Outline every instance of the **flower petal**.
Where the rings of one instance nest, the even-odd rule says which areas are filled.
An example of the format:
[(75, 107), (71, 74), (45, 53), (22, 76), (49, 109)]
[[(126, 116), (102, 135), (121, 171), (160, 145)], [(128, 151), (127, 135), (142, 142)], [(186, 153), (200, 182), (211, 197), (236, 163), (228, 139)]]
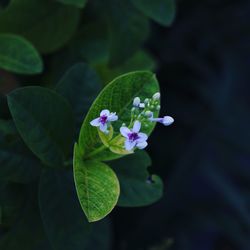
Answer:
[(140, 143), (145, 141), (149, 138), (148, 137), (145, 133), (138, 133), (139, 138), (137, 140), (138, 143)]
[(110, 113), (110, 115), (108, 117), (108, 121), (114, 121), (118, 120), (118, 115), (117, 117), (116, 113)]
[(170, 116), (164, 116), (163, 118), (163, 122), (162, 123), (166, 126), (167, 126), (171, 125), (174, 121), (174, 119)]
[(107, 126), (106, 122), (105, 124), (100, 124), (99, 129), (100, 127), (100, 130), (104, 133), (108, 133)]
[(124, 137), (128, 138), (128, 134), (132, 132), (126, 127), (122, 127), (120, 128), (120, 132)]
[(139, 143), (138, 144), (137, 142), (136, 147), (140, 149), (143, 149), (149, 144), (145, 141)]
[(139, 121), (135, 121), (133, 127), (132, 131), (136, 133), (138, 133), (139, 132), (141, 127), (141, 123)]
[(132, 142), (128, 140), (126, 140), (125, 143), (125, 149), (128, 151), (130, 151), (135, 147), (136, 143), (135, 141)]
[(101, 111), (100, 116), (109, 116), (110, 115), (110, 111), (107, 109), (105, 109)]
[(100, 126), (100, 123), (99, 118), (97, 118), (93, 120), (90, 122), (91, 125), (96, 127)]

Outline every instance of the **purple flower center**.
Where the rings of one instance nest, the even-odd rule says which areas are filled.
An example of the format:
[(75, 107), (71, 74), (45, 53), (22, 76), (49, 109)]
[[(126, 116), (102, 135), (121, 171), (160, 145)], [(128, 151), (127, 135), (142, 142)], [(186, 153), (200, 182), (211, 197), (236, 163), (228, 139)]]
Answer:
[(139, 139), (139, 137), (137, 133), (133, 132), (128, 134), (128, 138), (130, 141), (134, 141), (138, 139)]
[(107, 120), (108, 117), (106, 115), (102, 115), (102, 117), (101, 115), (99, 120), (101, 124), (102, 123), (104, 126), (106, 124)]

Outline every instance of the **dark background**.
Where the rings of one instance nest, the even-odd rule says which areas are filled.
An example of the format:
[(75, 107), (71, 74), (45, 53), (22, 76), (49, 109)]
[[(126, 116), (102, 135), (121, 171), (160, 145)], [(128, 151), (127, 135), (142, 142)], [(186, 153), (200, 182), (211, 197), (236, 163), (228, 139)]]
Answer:
[[(150, 139), (147, 150), (152, 158), (151, 172), (161, 176), (165, 185), (163, 198), (153, 205), (142, 208), (122, 208), (116, 207), (110, 216), (111, 222), (111, 231), (105, 230), (104, 241), (88, 248), (88, 250), (111, 250), (101, 246), (112, 234), (112, 250), (250, 250), (250, 126), (250, 21), (250, 1), (244, 0), (178, 0), (177, 5), (177, 14), (173, 25), (167, 29), (151, 21), (151, 35), (144, 45), (145, 49), (151, 53), (157, 63), (156, 74), (161, 86), (162, 104), (162, 115), (172, 115), (176, 121), (171, 127), (157, 126)], [(42, 56), (45, 63), (45, 74), (41, 76), (14, 76), (1, 71), (1, 77), (7, 79), (9, 85), (1, 88), (3, 94), (19, 86), (20, 82), (24, 85), (29, 83), (50, 86), (54, 79), (59, 79), (62, 73), (79, 58), (64, 57), (68, 52), (62, 49), (53, 54)], [(5, 98), (1, 97), (0, 110), (2, 118), (10, 118)], [(33, 250), (50, 250), (47, 246), (47, 241), (43, 241), (41, 246)], [(16, 240), (11, 236), (2, 250), (17, 249), (9, 247), (8, 243)], [(17, 186), (13, 191), (18, 197), (22, 190)], [(33, 210), (39, 214), (37, 196), (33, 197), (37, 206)], [(25, 218), (30, 216), (29, 210), (24, 207)], [(30, 188), (36, 192), (37, 184), (31, 184)], [(88, 16), (82, 19), (95, 18), (90, 11)], [(5, 6), (9, 1), (1, 0), (0, 4)], [(8, 230), (0, 228), (0, 236)], [(27, 242), (33, 240), (32, 234), (29, 239), (22, 239)], [(35, 228), (43, 227), (35, 221)], [(53, 66), (58, 65), (58, 69)]]
[(157, 76), (161, 85), (162, 101), (162, 114), (172, 115), (175, 119), (175, 123), (170, 127), (164, 127), (158, 126), (150, 140), (149, 153), (153, 160), (153, 169), (163, 177), (165, 184), (164, 196), (160, 202), (149, 207), (141, 209), (117, 209), (113, 214), (116, 242), (115, 249), (134, 249), (167, 249), (168, 240), (173, 250), (244, 250), (250, 249), (250, 169), (250, 133), (249, 129), (250, 113), (249, 105), (250, 101), (249, 75), (250, 57), (250, 1), (241, 1), (218, 0), (212, 1), (183, 1), (178, 2), (176, 19), (171, 28), (163, 28), (157, 25), (152, 25), (152, 34), (146, 46), (157, 60), (158, 64)]

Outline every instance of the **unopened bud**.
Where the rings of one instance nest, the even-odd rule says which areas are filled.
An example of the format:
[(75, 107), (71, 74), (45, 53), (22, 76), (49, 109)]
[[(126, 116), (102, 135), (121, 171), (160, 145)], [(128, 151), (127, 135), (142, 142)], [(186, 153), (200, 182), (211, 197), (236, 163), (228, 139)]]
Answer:
[(135, 97), (133, 101), (133, 106), (138, 107), (140, 104), (140, 98), (139, 97)]
[(139, 108), (145, 108), (145, 104), (144, 103), (140, 103), (139, 106)]
[(152, 117), (153, 115), (154, 114), (150, 111), (146, 111), (145, 114), (147, 117)]
[(157, 92), (153, 95), (153, 98), (152, 96), (153, 100), (159, 100), (160, 98), (160, 94), (161, 93)]

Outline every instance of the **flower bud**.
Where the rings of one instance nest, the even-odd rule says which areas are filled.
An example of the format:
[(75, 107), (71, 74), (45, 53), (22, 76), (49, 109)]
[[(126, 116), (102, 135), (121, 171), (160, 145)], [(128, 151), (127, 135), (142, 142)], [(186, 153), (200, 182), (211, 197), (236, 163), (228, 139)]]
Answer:
[(171, 125), (174, 121), (174, 119), (170, 116), (164, 116), (163, 119), (162, 124), (163, 122), (163, 125), (167, 126)]
[(140, 98), (139, 97), (135, 97), (133, 101), (133, 106), (138, 107), (140, 104)]
[(132, 113), (134, 113), (136, 109), (135, 108), (134, 106), (131, 110)]
[(145, 108), (145, 104), (144, 103), (140, 103), (139, 106), (139, 108)]
[(157, 92), (153, 95), (153, 98), (152, 96), (153, 100), (159, 100), (160, 98), (160, 94), (161, 93)]
[(148, 104), (149, 103), (149, 99), (147, 97), (144, 101), (145, 104)]
[(156, 110), (159, 111), (161, 107), (160, 105), (157, 105)]
[(145, 115), (148, 117), (152, 117), (153, 115), (153, 113), (152, 112), (148, 110), (148, 111), (145, 112)]

